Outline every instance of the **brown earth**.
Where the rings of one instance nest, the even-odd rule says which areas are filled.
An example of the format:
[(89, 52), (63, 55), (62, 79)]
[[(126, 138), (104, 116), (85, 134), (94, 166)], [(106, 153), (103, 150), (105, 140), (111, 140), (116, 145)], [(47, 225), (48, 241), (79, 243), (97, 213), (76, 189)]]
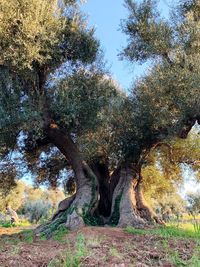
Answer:
[[(150, 234), (146, 235), (130, 234), (119, 228), (103, 227), (86, 227), (81, 230), (68, 233), (57, 241), (53, 239), (47, 240), (42, 240), (38, 238), (33, 238), (28, 234), (21, 233), (13, 234), (14, 230), (6, 229), (0, 231), (0, 267), (47, 267), (51, 261), (51, 267), (67, 266), (74, 267), (78, 266), (123, 267), (140, 267), (157, 266), (155, 267), (189, 266), (182, 263), (190, 259), (193, 255), (196, 244), (194, 240), (188, 239), (166, 239), (162, 237)], [(81, 248), (87, 252), (81, 258), (81, 264), (70, 265), (68, 258), (68, 265), (62, 265), (68, 255), (79, 255)], [(172, 262), (177, 259), (177, 264)], [(80, 245), (78, 239), (82, 240)], [(58, 260), (56, 264), (56, 257)], [(199, 266), (190, 265), (194, 267)]]

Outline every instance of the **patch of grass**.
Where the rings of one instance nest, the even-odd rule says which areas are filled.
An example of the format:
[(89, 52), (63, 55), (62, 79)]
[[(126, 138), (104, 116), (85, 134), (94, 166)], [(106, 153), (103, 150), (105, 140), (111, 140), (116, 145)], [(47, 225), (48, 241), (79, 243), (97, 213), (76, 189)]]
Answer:
[(20, 233), (21, 236), (22, 234), (22, 239), (23, 241), (28, 243), (32, 243), (34, 238), (34, 234), (33, 230), (25, 230)]
[(24, 221), (22, 221), (18, 223), (12, 223), (9, 221), (0, 221), (0, 227), (6, 228), (21, 227), (26, 227), (32, 225), (26, 220)]
[(57, 241), (62, 241), (63, 237), (70, 232), (69, 231), (64, 225), (62, 225), (55, 231), (54, 232), (52, 238)]
[(10, 254), (14, 255), (18, 255), (19, 254), (21, 250), (19, 246), (16, 245), (12, 247), (10, 251)]
[(200, 267), (200, 259), (199, 257), (195, 252), (189, 260), (184, 260), (179, 256), (178, 251), (170, 251), (169, 254), (169, 261), (174, 265), (172, 266), (183, 267), (183, 266), (190, 267)]
[(193, 224), (194, 230), (195, 233), (199, 235), (200, 235), (200, 223), (197, 221), (196, 220)]
[(114, 247), (111, 247), (109, 251), (110, 255), (113, 257), (121, 259), (123, 257), (119, 251)]
[(170, 225), (166, 227), (160, 227), (153, 229), (136, 229), (132, 227), (127, 227), (125, 230), (126, 232), (134, 234), (146, 235), (149, 234), (158, 235), (164, 238), (162, 241), (162, 245), (168, 255), (168, 260), (174, 265), (172, 266), (182, 267), (186, 266), (187, 267), (200, 267), (199, 248), (196, 249), (196, 250), (189, 260), (182, 259), (179, 254), (178, 251), (171, 250), (168, 242), (168, 238), (193, 238), (198, 240), (200, 237), (200, 233), (199, 226), (194, 227), (194, 225), (190, 224), (184, 227), (180, 227), (183, 225)]
[(125, 228), (125, 230), (127, 233), (136, 234), (144, 235), (148, 233), (148, 230), (134, 228), (130, 226), (129, 226)]
[(81, 234), (80, 233), (77, 237), (75, 247), (72, 252), (72, 249), (68, 248), (65, 255), (61, 256), (60, 258), (54, 259), (49, 263), (48, 267), (79, 267), (84, 260), (88, 254), (88, 253), (84, 236)]
[(139, 234), (143, 235), (148, 234), (152, 234), (161, 236), (165, 238), (175, 237), (186, 238), (190, 238), (199, 239), (200, 237), (200, 231), (197, 232), (197, 231), (190, 229), (184, 229), (179, 226), (169, 226), (163, 227), (164, 226), (152, 229), (136, 229), (132, 227), (127, 227), (125, 230), (126, 232), (134, 234)]
[(100, 237), (102, 238), (98, 237), (91, 237), (93, 238), (89, 238), (87, 241), (87, 244), (86, 245), (91, 248), (95, 248), (100, 247), (101, 244), (104, 239), (105, 238)]
[(15, 224), (10, 222), (11, 221), (0, 221), (0, 227), (7, 228), (15, 227)]
[(48, 238), (44, 235), (41, 235), (40, 238), (41, 241), (46, 241), (47, 239)]

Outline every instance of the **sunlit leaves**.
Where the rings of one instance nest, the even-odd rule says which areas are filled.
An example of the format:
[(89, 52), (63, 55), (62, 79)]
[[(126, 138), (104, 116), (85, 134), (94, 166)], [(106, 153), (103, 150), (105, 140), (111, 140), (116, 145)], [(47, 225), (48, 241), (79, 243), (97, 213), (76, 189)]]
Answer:
[(122, 55), (130, 60), (143, 61), (156, 56), (165, 55), (173, 46), (173, 31), (169, 23), (160, 17), (158, 12), (156, 8), (156, 2), (151, 0), (145, 1), (139, 4), (131, 0), (126, 0), (126, 5), (129, 11), (129, 15), (127, 20), (123, 23), (122, 28), (123, 32), (127, 34), (128, 38), (128, 44), (124, 51)]
[(61, 17), (57, 1), (38, 1), (30, 0), (32, 1), (21, 0), (19, 1), (3, 1), (1, 9), (2, 9), (2, 17), (0, 25), (1, 33), (1, 47), (2, 51), (1, 56), (1, 64), (7, 65), (11, 65), (16, 68), (32, 68), (34, 63), (38, 62), (40, 64), (43, 62), (48, 61), (53, 55), (55, 48), (58, 47), (60, 35), (63, 29), (65, 21)]
[(63, 5), (56, 0), (49, 1), (39, 0), (40, 1), (33, 0), (29, 1), (25, 0), (11, 1), (2, 0), (1, 7), (0, 34), (0, 45), (1, 49), (0, 64), (17, 71), (34, 70), (43, 66), (49, 71), (54, 69), (67, 59), (74, 60), (78, 60), (79, 59), (85, 62), (90, 62), (94, 60), (99, 44), (93, 37), (93, 30), (87, 30), (82, 20), (76, 5), (73, 5), (75, 1), (67, 1), (67, 6)]
[(81, 69), (76, 72), (66, 79), (62, 80), (53, 90), (51, 96), (51, 89), (49, 90), (51, 99), (51, 108), (56, 119), (60, 124), (69, 129), (73, 129), (74, 132), (83, 134), (83, 132), (89, 130), (93, 131), (98, 127), (98, 123), (101, 121), (101, 113), (105, 107), (109, 105), (110, 98), (116, 94), (116, 90), (114, 85), (110, 79), (102, 73), (97, 70), (87, 70)]

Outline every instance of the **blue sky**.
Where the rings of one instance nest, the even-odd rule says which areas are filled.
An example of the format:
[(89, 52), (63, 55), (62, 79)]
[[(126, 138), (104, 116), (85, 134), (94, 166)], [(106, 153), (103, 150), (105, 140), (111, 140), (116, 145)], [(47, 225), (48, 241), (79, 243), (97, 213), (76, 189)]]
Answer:
[[(124, 89), (128, 89), (133, 81), (137, 77), (143, 73), (147, 66), (141, 66), (137, 64), (131, 64), (126, 61), (120, 61), (118, 55), (122, 51), (122, 47), (126, 45), (126, 35), (120, 31), (120, 20), (127, 18), (128, 13), (124, 5), (124, 0), (89, 0), (82, 6), (82, 10), (88, 15), (88, 20), (90, 25), (96, 27), (96, 36), (100, 41), (105, 54), (105, 58), (107, 61), (113, 76), (119, 83)], [(168, 15), (169, 8), (172, 4), (172, 0), (161, 0), (159, 6), (159, 7), (163, 15)]]

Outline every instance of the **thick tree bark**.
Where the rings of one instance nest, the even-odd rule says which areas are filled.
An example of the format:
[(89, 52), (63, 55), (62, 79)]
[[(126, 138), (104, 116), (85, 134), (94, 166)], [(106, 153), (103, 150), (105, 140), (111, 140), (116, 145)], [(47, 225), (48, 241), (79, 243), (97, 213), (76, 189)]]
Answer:
[[(136, 163), (132, 166), (128, 165), (122, 166), (114, 173), (113, 177), (114, 181), (110, 184), (111, 186), (111, 192), (113, 192), (112, 205), (111, 217), (110, 218), (110, 223), (117, 225), (121, 227), (132, 226), (138, 228), (143, 228), (143, 227), (153, 223), (164, 224), (164, 223), (156, 214), (147, 203), (145, 200), (142, 189), (142, 181), (141, 170)], [(114, 185), (116, 185), (115, 189), (113, 191)]]
[(51, 123), (46, 129), (46, 133), (51, 142), (65, 155), (73, 169), (74, 170), (77, 188), (76, 194), (68, 199), (61, 202), (58, 209), (56, 213), (53, 217), (51, 222), (44, 226), (37, 229), (35, 233), (42, 233), (47, 235), (51, 235), (51, 232), (57, 229), (61, 224), (65, 224), (66, 227), (73, 230), (83, 227), (94, 213), (98, 205), (99, 187), (98, 181), (96, 176), (88, 165), (82, 159), (81, 154), (77, 148), (76, 144), (73, 141), (69, 135), (68, 135), (59, 128), (57, 124)]
[(132, 167), (126, 165), (122, 167), (121, 166), (119, 181), (113, 193), (112, 208), (110, 220), (111, 225), (112, 224), (116, 224), (120, 227), (133, 226), (139, 228), (143, 227), (145, 226), (145, 222), (140, 216), (140, 215), (137, 210), (136, 202), (135, 193), (134, 189), (137, 184), (137, 180), (135, 176), (135, 172)]
[[(44, 88), (47, 77), (48, 71), (45, 67), (38, 70), (38, 87), (40, 95), (40, 106), (42, 103), (43, 117), (43, 127), (46, 138), (61, 151), (61, 153), (65, 156), (72, 168), (74, 172), (76, 181), (76, 192), (75, 196), (71, 197), (70, 199), (66, 200), (60, 204), (60, 208), (53, 217), (51, 222), (43, 227), (39, 227), (35, 232), (41, 232), (45, 234), (50, 235), (52, 231), (58, 228), (61, 224), (65, 224), (69, 229), (76, 229), (84, 226), (86, 221), (93, 215), (98, 205), (99, 189), (98, 179), (86, 162), (83, 161), (82, 156), (76, 145), (71, 138), (70, 133), (62, 129), (56, 123), (52, 118), (51, 113), (49, 109), (48, 97), (46, 96), (46, 92)], [(66, 206), (66, 208), (62, 207)]]
[(52, 221), (56, 219), (56, 218), (60, 216), (60, 214), (64, 212), (70, 207), (74, 200), (76, 195), (75, 194), (63, 200), (59, 203), (57, 210), (53, 216), (52, 219)]

